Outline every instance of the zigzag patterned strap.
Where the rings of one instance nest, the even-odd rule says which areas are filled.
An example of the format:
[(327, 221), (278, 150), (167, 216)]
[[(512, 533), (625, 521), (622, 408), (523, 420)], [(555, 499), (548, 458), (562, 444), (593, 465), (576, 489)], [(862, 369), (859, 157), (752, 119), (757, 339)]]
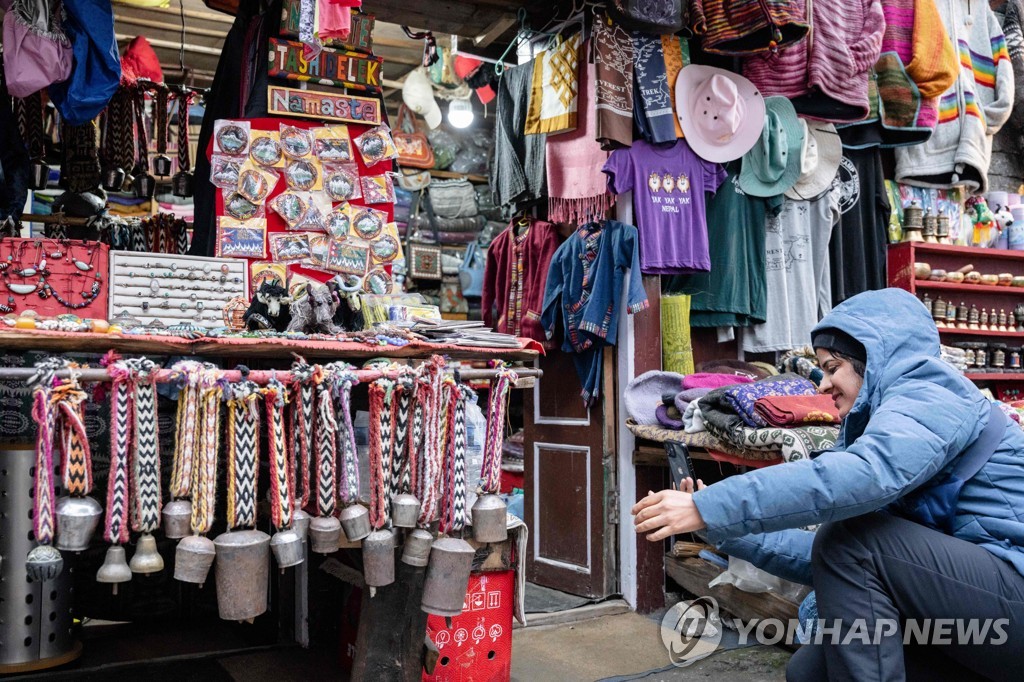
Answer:
[(229, 401), (228, 486), (227, 515), (229, 529), (242, 527), (249, 528), (256, 526), (256, 468), (258, 460), (258, 411), (256, 404), (259, 394), (258, 386), (252, 382), (243, 381), (231, 386), (232, 397)]
[(55, 412), (52, 405), (51, 394), (52, 379), (47, 379), (45, 383), (34, 390), (32, 415), (38, 427), (33, 500), (34, 505), (33, 522), (33, 529), (36, 541), (44, 545), (52, 544), (55, 530), (55, 503), (53, 453), (53, 438), (55, 423)]
[(317, 508), (320, 516), (332, 516), (336, 509), (336, 490), (337, 466), (336, 437), (337, 425), (329, 379), (323, 376), (321, 367), (321, 375), (317, 384), (317, 426), (315, 433), (317, 448)]
[(389, 470), (386, 475), (383, 460), (383, 446), (381, 417), (388, 388), (383, 379), (369, 384), (369, 458), (371, 483), (370, 488), (370, 523), (375, 529), (384, 528), (390, 516), (390, 502), (384, 482), (391, 475)]
[(451, 490), (452, 510), (451, 531), (460, 531), (465, 527), (467, 515), (466, 453), (467, 445), (466, 412), (468, 401), (476, 396), (468, 386), (459, 386), (457, 392), (457, 401), (455, 407), (453, 445), (453, 482)]
[(478, 488), (481, 493), (498, 493), (500, 489), (501, 464), (506, 415), (511, 386), (518, 378), (517, 374), (506, 367), (501, 367), (491, 383), (481, 477)]
[(62, 472), (65, 491), (71, 496), (80, 497), (88, 495), (93, 487), (92, 475), (91, 452), (85, 427), (82, 404), (86, 398), (86, 393), (69, 383), (54, 389), (54, 398), (60, 421), (60, 440), (62, 452)]
[(441, 514), (439, 530), (443, 533), (449, 532), (454, 522), (454, 503), (455, 479), (455, 457), (457, 434), (458, 408), (461, 398), (460, 387), (452, 381), (452, 387), (446, 393), (448, 404), (446, 411), (446, 430), (449, 435), (445, 442), (444, 455), (442, 469)]
[(395, 381), (388, 379), (381, 379), (380, 382), (384, 390), (383, 399), (380, 406), (380, 411), (374, 416), (372, 405), (370, 419), (379, 421), (380, 443), (380, 471), (383, 493), (384, 521), (386, 525), (390, 524), (391, 503), (394, 493), (392, 486), (392, 407), (394, 399), (394, 393)]
[(112, 378), (111, 423), (111, 448), (104, 536), (107, 541), (113, 544), (123, 544), (129, 541), (129, 511), (130, 503), (129, 494), (131, 450), (131, 442), (133, 423), (132, 414), (133, 390), (130, 381), (131, 372), (127, 364), (122, 361), (111, 365), (107, 370)]
[(351, 373), (350, 368), (336, 370), (335, 375), (335, 390), (337, 394), (337, 408), (339, 419), (339, 425), (337, 437), (338, 443), (338, 453), (342, 460), (340, 468), (339, 495), (344, 504), (351, 504), (358, 501), (360, 482), (354, 431), (351, 412), (351, 389), (357, 382), (355, 375)]
[(441, 390), (440, 415), (438, 434), (438, 451), (439, 455), (438, 476), (437, 513), (443, 518), (445, 502), (450, 493), (453, 481), (449, 474), (449, 469), (452, 465), (453, 452), (451, 450), (453, 443), (455, 405), (453, 401), (457, 396), (458, 387), (451, 375), (446, 375), (443, 381)]
[(396, 387), (398, 398), (394, 403), (395, 414), (394, 449), (392, 459), (392, 487), (395, 493), (409, 493), (411, 481), (410, 446), (409, 440), (410, 434), (409, 423), (413, 397), (415, 389), (414, 381), (409, 376), (401, 376), (398, 381)]
[(219, 450), (220, 418), (220, 408), (222, 388), (217, 382), (216, 373), (212, 370), (207, 370), (202, 373), (199, 386), (202, 392), (201, 436), (197, 460), (193, 469), (192, 489), (193, 493), (191, 527), (194, 533), (203, 534), (208, 533), (213, 524), (216, 501), (217, 467)]
[(196, 452), (200, 438), (200, 392), (198, 384), (203, 364), (193, 361), (182, 361), (175, 364), (172, 369), (178, 374), (180, 383), (177, 410), (175, 450), (173, 456), (172, 473), (170, 485), (170, 493), (173, 499), (186, 498), (191, 494), (192, 474)]
[(287, 388), (273, 376), (264, 390), (267, 417), (270, 479), (272, 505), (271, 516), (273, 525), (279, 529), (288, 528), (292, 525), (293, 497), (288, 452), (286, 447), (284, 410), (287, 399)]
[(296, 380), (293, 384), (293, 390), (298, 397), (292, 404), (292, 435), (291, 444), (293, 463), (296, 472), (294, 478), (299, 482), (295, 489), (300, 501), (299, 507), (304, 508), (309, 504), (311, 495), (310, 476), (311, 445), (314, 432), (314, 386), (312, 382), (313, 369), (303, 359), (293, 364), (291, 371)]
[(421, 471), (419, 490), (416, 495), (422, 505), (418, 524), (424, 528), (436, 519), (438, 511), (438, 493), (441, 481), (441, 470), (443, 462), (443, 452), (441, 448), (443, 410), (442, 392), (444, 361), (438, 356), (433, 356), (430, 361), (423, 363), (420, 368), (420, 390), (417, 398), (425, 405), (423, 415), (423, 438), (421, 448)]
[(134, 397), (134, 425), (135, 439), (132, 466), (133, 500), (133, 529), (140, 532), (151, 533), (159, 527), (160, 520), (161, 498), (159, 447), (157, 427), (158, 420), (156, 396), (155, 373), (156, 365), (150, 360), (143, 358), (138, 360), (129, 360), (133, 371)]

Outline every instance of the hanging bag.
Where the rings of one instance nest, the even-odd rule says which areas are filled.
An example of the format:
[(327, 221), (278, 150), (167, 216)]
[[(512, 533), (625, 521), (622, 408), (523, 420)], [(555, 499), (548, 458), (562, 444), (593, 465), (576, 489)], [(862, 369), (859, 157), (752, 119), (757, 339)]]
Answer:
[(476, 240), (468, 245), (458, 274), (460, 286), (464, 297), (481, 297), (485, 266), (485, 259), (484, 254), (480, 249)]
[(438, 217), (447, 219), (466, 218), (478, 215), (477, 196), (474, 187), (467, 179), (454, 179), (453, 180), (433, 181), (427, 191), (432, 205), (433, 211)]
[[(407, 269), (411, 278), (418, 279), (442, 280), (441, 257), (441, 248), (438, 243), (438, 234), (435, 214), (428, 193), (424, 190), (421, 194), (417, 205), (414, 218), (410, 222), (410, 226), (417, 225), (413, 229), (407, 230), (409, 235), (406, 252), (408, 256)], [(419, 211), (421, 207), (426, 209), (428, 222), (433, 232), (433, 243), (425, 243), (426, 238), (419, 227), (422, 223), (419, 219)]]
[(11, 5), (3, 20), (3, 58), (6, 83), (9, 94), (18, 98), (25, 98), (55, 83), (67, 80), (71, 74), (72, 58), (71, 43), (65, 35), (57, 18), (60, 14), (59, 5), (55, 7), (47, 0), (19, 0)]
[(435, 157), (429, 141), (426, 135), (418, 130), (414, 118), (404, 103), (400, 105), (395, 128), (392, 132), (392, 137), (399, 153), (398, 160), (399, 166), (405, 168), (431, 169), (435, 162)]

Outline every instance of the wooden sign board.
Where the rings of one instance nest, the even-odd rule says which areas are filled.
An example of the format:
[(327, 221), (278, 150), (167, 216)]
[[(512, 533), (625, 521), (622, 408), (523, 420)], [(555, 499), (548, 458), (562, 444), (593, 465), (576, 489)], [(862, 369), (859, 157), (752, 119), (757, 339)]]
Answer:
[(375, 126), (382, 122), (381, 104), (378, 99), (330, 92), (294, 89), (270, 84), (268, 88), (268, 113), (271, 117), (276, 115), (317, 119), (334, 122), (354, 123)]
[(340, 51), (324, 48), (311, 60), (307, 60), (304, 54), (304, 43), (270, 38), (268, 72), (269, 76), (339, 87), (346, 87), (379, 92), (381, 87), (383, 58), (367, 56), (352, 52)]
[[(351, 14), (351, 23), (350, 36), (347, 41), (325, 40), (323, 45), (351, 50), (367, 54), (372, 54), (375, 19), (374, 15), (366, 14), (353, 10)], [(280, 35), (294, 39), (299, 37), (300, 10), (301, 0), (284, 0), (282, 4), (282, 17), (280, 29)]]

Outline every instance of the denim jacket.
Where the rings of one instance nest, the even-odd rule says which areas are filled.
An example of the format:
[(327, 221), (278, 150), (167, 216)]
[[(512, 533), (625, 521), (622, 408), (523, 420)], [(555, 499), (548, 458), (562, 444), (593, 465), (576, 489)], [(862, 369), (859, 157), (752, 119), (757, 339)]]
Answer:
[(559, 247), (552, 258), (545, 291), (541, 324), (549, 340), (554, 336), (557, 322), (561, 320), (565, 333), (562, 350), (573, 354), (583, 385), (583, 397), (588, 404), (597, 398), (600, 385), (601, 347), (616, 343), (620, 298), (627, 271), (632, 271), (627, 296), (627, 309), (630, 314), (646, 309), (648, 304), (640, 273), (637, 228), (610, 219), (600, 223), (594, 222), (582, 226)]

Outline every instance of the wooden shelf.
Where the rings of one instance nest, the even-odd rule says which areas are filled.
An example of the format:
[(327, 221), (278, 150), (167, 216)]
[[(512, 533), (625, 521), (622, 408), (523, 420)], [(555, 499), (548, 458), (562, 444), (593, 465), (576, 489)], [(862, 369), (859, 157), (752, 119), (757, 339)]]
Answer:
[(971, 381), (1005, 381), (1024, 382), (1024, 373), (1020, 372), (1008, 372), (1004, 373), (968, 373), (964, 375)]
[(1024, 300), (1024, 287), (973, 284), (926, 280), (915, 280), (915, 288), (918, 290), (938, 290), (957, 291), (967, 293), (988, 293), (1010, 295), (1018, 295)]
[(962, 246), (921, 242), (910, 243), (914, 251), (922, 253), (931, 253), (953, 255), (959, 255), (982, 258), (993, 258), (1024, 261), (1024, 251), (1018, 251)]
[(948, 328), (938, 328), (939, 333), (943, 335), (956, 335), (979, 336), (998, 338), (1024, 338), (1024, 332), (1009, 331), (1007, 332), (992, 331)]
[(430, 173), (433, 178), (444, 179), (465, 179), (475, 184), (487, 184), (489, 181), (487, 177), (480, 175), (460, 173), (440, 170), (431, 170)]

